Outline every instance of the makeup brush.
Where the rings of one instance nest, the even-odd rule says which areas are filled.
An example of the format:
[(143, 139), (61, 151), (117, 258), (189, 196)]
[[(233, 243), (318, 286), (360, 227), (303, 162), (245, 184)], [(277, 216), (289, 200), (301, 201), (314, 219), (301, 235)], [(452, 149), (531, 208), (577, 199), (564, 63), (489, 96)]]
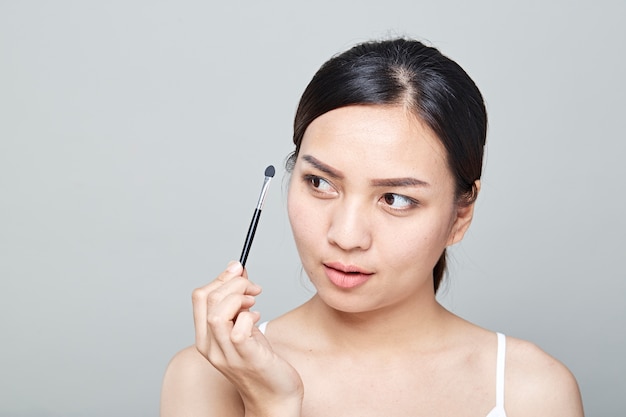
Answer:
[(269, 165), (265, 170), (265, 176), (262, 188), (257, 205), (254, 212), (248, 231), (240, 259), (240, 262), (244, 267), (253, 241), (253, 240), (260, 217), (266, 193), (271, 180), (275, 174), (275, 169), (273, 165)]

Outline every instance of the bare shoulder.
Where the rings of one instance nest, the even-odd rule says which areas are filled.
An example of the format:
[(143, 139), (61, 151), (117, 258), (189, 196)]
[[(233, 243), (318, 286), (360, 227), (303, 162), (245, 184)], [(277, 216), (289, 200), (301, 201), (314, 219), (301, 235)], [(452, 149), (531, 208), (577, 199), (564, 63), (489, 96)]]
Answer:
[(562, 416), (579, 417), (584, 416), (580, 392), (576, 379), (567, 367), (532, 343), (515, 338), (507, 337), (505, 392), (505, 402), (508, 416), (512, 417), (533, 415), (550, 416)]
[(244, 415), (242, 402), (238, 393), (229, 381), (218, 371), (192, 346), (182, 350), (175, 355), (167, 366), (164, 377), (161, 394), (160, 417), (167, 417), (173, 416), (180, 417), (188, 416), (193, 417), (201, 416), (208, 417), (214, 416), (227, 417)]

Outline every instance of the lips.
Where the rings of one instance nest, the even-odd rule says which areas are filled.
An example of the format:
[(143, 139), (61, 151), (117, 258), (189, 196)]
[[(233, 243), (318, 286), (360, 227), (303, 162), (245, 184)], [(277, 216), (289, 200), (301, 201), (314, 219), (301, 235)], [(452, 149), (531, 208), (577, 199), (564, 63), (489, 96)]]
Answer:
[(365, 283), (373, 274), (373, 273), (358, 267), (350, 265), (344, 265), (340, 263), (325, 263), (324, 268), (327, 278), (335, 285), (341, 288), (348, 289), (356, 287)]

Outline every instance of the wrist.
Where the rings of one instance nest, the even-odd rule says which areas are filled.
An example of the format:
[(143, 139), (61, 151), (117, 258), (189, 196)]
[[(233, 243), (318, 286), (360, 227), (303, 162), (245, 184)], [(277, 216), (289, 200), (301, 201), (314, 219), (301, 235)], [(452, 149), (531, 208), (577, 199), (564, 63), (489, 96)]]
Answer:
[(284, 399), (279, 402), (267, 402), (264, 404), (260, 404), (257, 406), (245, 406), (245, 417), (301, 417), (302, 400), (302, 396), (286, 399)]

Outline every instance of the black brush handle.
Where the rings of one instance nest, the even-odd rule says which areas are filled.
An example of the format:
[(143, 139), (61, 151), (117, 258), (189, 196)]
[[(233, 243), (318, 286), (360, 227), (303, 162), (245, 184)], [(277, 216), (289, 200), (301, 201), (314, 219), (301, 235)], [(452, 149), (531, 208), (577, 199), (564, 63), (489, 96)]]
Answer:
[(261, 210), (257, 208), (254, 212), (247, 234), (243, 249), (240, 258), (240, 262), (244, 267), (246, 262), (253, 240), (260, 217), (261, 213)]

